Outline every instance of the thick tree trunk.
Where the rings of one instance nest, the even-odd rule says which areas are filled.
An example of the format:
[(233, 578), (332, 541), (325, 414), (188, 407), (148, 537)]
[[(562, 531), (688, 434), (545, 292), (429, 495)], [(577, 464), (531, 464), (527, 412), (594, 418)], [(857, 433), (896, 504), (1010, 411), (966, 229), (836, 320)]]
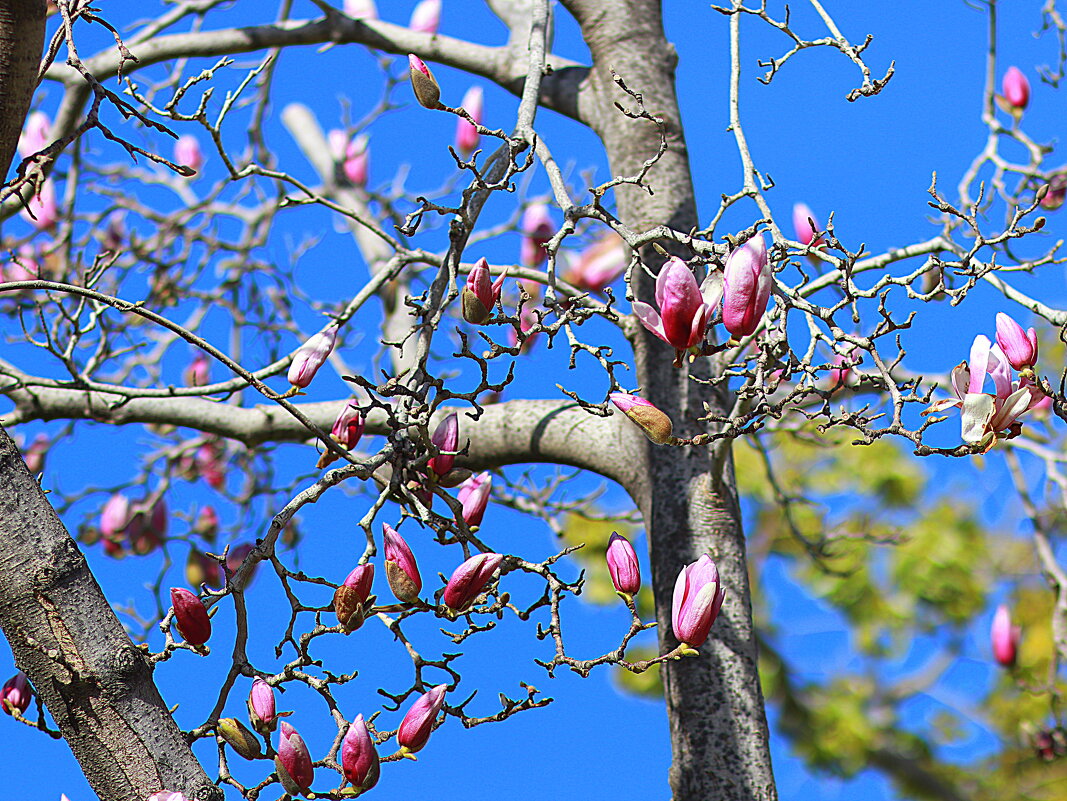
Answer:
[(5, 174), (14, 156), (22, 125), (28, 111), (36, 85), (44, 43), (46, 0), (0, 0), (0, 164)]
[[(671, 630), (671, 605), (674, 583), (680, 569), (708, 552), (716, 562), (728, 594), (722, 612), (699, 656), (667, 664), (663, 672), (673, 751), (670, 779), (675, 801), (771, 801), (777, 798), (770, 761), (768, 730), (759, 679), (745, 548), (732, 463), (728, 449), (720, 465), (713, 462), (709, 449), (664, 447), (648, 443), (644, 470), (647, 477), (636, 493), (649, 536), (661, 649), (668, 650), (678, 645)], [(593, 56), (595, 91), (579, 95), (598, 107), (580, 109), (604, 141), (614, 175), (632, 175), (659, 148), (659, 132), (650, 122), (629, 120), (612, 106), (616, 100), (626, 107), (633, 104), (613, 85), (609, 70), (613, 68), (633, 91), (642, 93), (647, 110), (666, 121), (669, 149), (648, 176), (654, 195), (632, 186), (615, 189), (620, 219), (637, 231), (665, 223), (682, 232), (698, 227), (695, 198), (674, 86), (675, 51), (663, 35), (659, 0), (617, 0), (609, 3), (572, 0), (566, 3), (578, 19)], [(724, 398), (688, 378), (689, 370), (674, 368), (671, 349), (642, 328), (634, 347), (637, 372), (643, 394), (672, 418), (681, 435), (692, 435), (706, 401), (715, 413), (723, 413)], [(641, 300), (652, 300), (652, 281), (638, 271), (634, 289)], [(647, 266), (656, 268), (662, 261), (650, 248), (641, 255)], [(690, 369), (707, 373), (708, 360), (702, 359)]]

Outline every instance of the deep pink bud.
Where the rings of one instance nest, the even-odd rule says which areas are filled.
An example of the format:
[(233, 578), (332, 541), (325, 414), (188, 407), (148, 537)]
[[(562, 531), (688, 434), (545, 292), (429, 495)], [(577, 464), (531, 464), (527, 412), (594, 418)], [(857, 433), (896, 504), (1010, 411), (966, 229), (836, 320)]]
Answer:
[(177, 164), (189, 167), (195, 171), (199, 172), (204, 162), (204, 156), (197, 137), (190, 134), (179, 136), (174, 145), (174, 159)]
[(808, 205), (801, 203), (795, 203), (793, 209), (793, 224), (797, 240), (806, 245), (818, 245), (821, 241), (821, 237), (817, 239), (809, 219), (814, 222), (816, 229), (821, 229), (821, 225)]
[(420, 105), (429, 109), (440, 109), (440, 87), (427, 65), (417, 56), (409, 53), (409, 74), (413, 90)]
[(186, 386), (193, 387), (205, 386), (210, 384), (210, 363), (205, 354), (199, 351), (194, 354), (192, 359), (186, 368), (184, 374), (184, 378)]
[(487, 260), (483, 257), (478, 260), (468, 275), (466, 284), (461, 294), (462, 308), (464, 319), (473, 324), (482, 324), (491, 317), (494, 308), (499, 298), (507, 270), (503, 271), (495, 281), (491, 281), (490, 269)]
[(371, 592), (373, 580), (374, 568), (373, 564), (368, 563), (357, 566), (334, 593), (333, 606), (336, 617), (346, 633), (354, 631), (363, 625), (368, 605), (372, 598)]
[(567, 271), (566, 280), (578, 288), (586, 291), (599, 292), (613, 282), (625, 272), (627, 265), (627, 260), (624, 242), (613, 233), (604, 236), (583, 251)]
[(359, 565), (351, 571), (344, 581), (343, 586), (349, 587), (355, 590), (360, 599), (364, 602), (370, 597), (373, 582), (374, 568), (373, 564), (368, 563)]
[(547, 205), (543, 203), (535, 203), (527, 207), (522, 217), (521, 226), (523, 237), (521, 248), (521, 262), (528, 267), (536, 267), (542, 264), (547, 258), (545, 247), (554, 234), (555, 226), (549, 213)]
[(357, 445), (365, 428), (365, 420), (359, 409), (356, 399), (351, 399), (345, 406), (335, 422), (331, 431), (331, 435), (334, 440), (344, 447), (350, 449)]
[(656, 444), (664, 444), (671, 440), (673, 426), (669, 417), (648, 400), (626, 393), (616, 392), (609, 395), (611, 402), (633, 422), (640, 427), (648, 438)]
[(710, 273), (703, 286), (697, 284), (695, 277), (687, 264), (677, 257), (671, 257), (661, 268), (656, 280), (655, 299), (659, 308), (658, 312), (647, 303), (636, 301), (632, 304), (633, 311), (646, 328), (680, 352), (702, 343), (710, 319), (722, 296), (722, 284), (717, 273)]
[(311, 337), (296, 351), (288, 372), (288, 380), (292, 385), (302, 389), (307, 387), (311, 382), (319, 368), (324, 364), (335, 346), (339, 328), (335, 323)]
[[(462, 117), (458, 117), (455, 139), (455, 149), (463, 155), (468, 155), (477, 148), (480, 136), (476, 127)], [(483, 113), (483, 89), (479, 86), (473, 86), (464, 95), (461, 105), (474, 120), (476, 124), (481, 124)]]
[(636, 553), (631, 543), (616, 532), (612, 532), (606, 554), (607, 566), (616, 591), (627, 596), (633, 596), (639, 591), (641, 583), (640, 569)]
[(100, 517), (99, 526), (102, 536), (106, 538), (114, 538), (124, 532), (131, 519), (131, 513), (128, 499), (120, 493), (116, 493), (109, 498), (104, 507)]
[(50, 144), (51, 134), (51, 121), (46, 113), (39, 111), (34, 111), (28, 115), (17, 145), (20, 156), (24, 158), (42, 150)]
[(453, 412), (446, 416), (437, 427), (431, 436), (431, 441), (439, 453), (433, 456), (428, 463), (428, 469), (440, 478), (445, 475), (452, 469), (455, 458), (455, 453), (458, 449), (459, 434), (458, 417), (457, 413)]
[(724, 272), (723, 322), (728, 331), (737, 339), (751, 335), (757, 328), (768, 305), (773, 281), (763, 235), (758, 235), (733, 251), (728, 258)]
[(405, 752), (410, 753), (418, 752), (425, 746), (429, 738), (437, 715), (443, 706), (447, 685), (443, 684), (434, 687), (419, 698), (408, 710), (399, 728), (397, 736), (397, 742)]
[[(285, 789), (295, 796), (294, 787), (302, 794), (308, 791), (313, 781), (314, 770), (309, 752), (302, 738), (288, 722), (281, 721), (279, 744), (277, 749), (276, 768), (284, 769), (285, 776), (279, 769), (279, 776)], [(287, 777), (291, 783), (286, 782)]]
[(1012, 668), (1016, 664), (1018, 647), (1021, 639), (1021, 628), (1012, 624), (1010, 611), (1007, 605), (1002, 604), (998, 607), (994, 616), (991, 631), (991, 640), (995, 660), (1003, 667)]
[(437, 32), (439, 26), (441, 13), (441, 0), (423, 0), (414, 9), (408, 26), (411, 31), (433, 34)]
[(47, 230), (54, 226), (58, 220), (59, 216), (54, 182), (49, 178), (42, 183), (38, 194), (31, 197), (21, 211), (23, 218), (38, 230)]
[(1011, 366), (1016, 370), (1020, 371), (1031, 368), (1035, 365), (1038, 354), (1038, 343), (1035, 329), (1031, 328), (1026, 331), (1011, 317), (1003, 313), (998, 313), (996, 317), (996, 340)]
[(344, 0), (343, 8), (346, 15), (354, 19), (369, 19), (374, 20), (378, 19), (378, 12), (374, 0)]
[(183, 588), (171, 588), (170, 592), (172, 604), (174, 608), (174, 617), (175, 625), (184, 640), (191, 645), (198, 646), (206, 642), (211, 634), (211, 624), (206, 608), (198, 597), (191, 592)]
[(1055, 210), (1061, 207), (1067, 199), (1067, 174), (1061, 171), (1051, 175), (1048, 183), (1046, 192), (1040, 200), (1041, 207), (1047, 210)]
[(368, 790), (376, 785), (380, 775), (380, 765), (376, 748), (368, 730), (362, 715), (358, 715), (350, 725), (342, 742), (341, 751), (341, 763), (345, 779), (361, 792)]
[(417, 600), (422, 587), (422, 581), (415, 558), (409, 546), (397, 531), (387, 524), (383, 524), (385, 561), (387, 580), (395, 596), (400, 600), (406, 602), (413, 602)]
[(457, 612), (463, 612), (473, 603), (482, 592), (503, 560), (503, 556), (495, 553), (482, 553), (471, 557), (462, 563), (452, 574), (444, 590), (443, 599), (445, 605)]
[(0, 707), (10, 716), (16, 708), (20, 714), (25, 713), (31, 701), (33, 694), (26, 676), (23, 672), (19, 671), (16, 675), (8, 679), (0, 689)]
[(344, 175), (353, 185), (362, 187), (367, 183), (369, 168), (369, 153), (368, 136), (364, 134), (356, 137), (345, 146), (344, 159), (342, 167)]
[(274, 730), (276, 718), (276, 709), (274, 693), (270, 685), (263, 679), (257, 677), (254, 681), (247, 702), (250, 722), (255, 729), (264, 734)]
[(458, 500), (462, 506), (462, 516), (467, 525), (472, 528), (480, 526), (489, 500), (492, 484), (491, 474), (487, 471), (469, 478), (461, 485), (458, 493)]
[(672, 608), (672, 625), (675, 636), (680, 642), (697, 648), (704, 643), (724, 600), (725, 590), (721, 588), (717, 568), (709, 556), (705, 553), (698, 561), (683, 568), (677, 579), (674, 590)]
[(1012, 66), (1006, 72), (1002, 80), (1002, 94), (1013, 113), (1020, 113), (1027, 108), (1030, 96), (1030, 84), (1025, 75), (1016, 67)]

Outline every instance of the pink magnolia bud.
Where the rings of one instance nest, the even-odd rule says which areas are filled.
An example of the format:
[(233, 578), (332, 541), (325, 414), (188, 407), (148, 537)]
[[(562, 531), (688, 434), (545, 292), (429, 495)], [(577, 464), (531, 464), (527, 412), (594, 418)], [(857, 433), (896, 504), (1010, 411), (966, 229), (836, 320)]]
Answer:
[(1012, 112), (1018, 114), (1025, 110), (1028, 105), (1030, 94), (1030, 84), (1025, 75), (1016, 67), (1012, 65), (1006, 72), (1002, 80), (1002, 95)]
[(38, 194), (30, 198), (20, 213), (36, 230), (46, 230), (52, 228), (58, 220), (59, 216), (54, 183), (49, 177), (42, 184)]
[(458, 492), (458, 500), (462, 506), (462, 516), (467, 525), (472, 528), (480, 526), (489, 500), (492, 486), (492, 478), (490, 473), (486, 471), (467, 479), (461, 486)]
[(412, 87), (417, 100), (423, 107), (434, 110), (441, 107), (440, 98), (440, 87), (427, 65), (417, 56), (409, 53), (409, 71)]
[(467, 559), (453, 572), (444, 590), (443, 599), (445, 605), (457, 612), (463, 612), (478, 598), (503, 560), (503, 555), (489, 552), (475, 555)]
[(204, 162), (204, 156), (197, 137), (190, 134), (179, 136), (174, 145), (174, 159), (177, 164), (189, 167), (195, 171), (199, 172)]
[(374, 20), (378, 19), (378, 12), (374, 0), (344, 0), (343, 8), (346, 15), (353, 19), (369, 19)]
[(527, 207), (522, 217), (521, 226), (523, 237), (521, 248), (521, 262), (528, 267), (536, 267), (542, 264), (547, 258), (545, 247), (552, 237), (555, 231), (555, 226), (545, 203), (534, 203)]
[(431, 734), (436, 717), (443, 706), (447, 685), (441, 684), (424, 693), (408, 710), (398, 730), (397, 741), (401, 748), (402, 753), (416, 753), (425, 746)]
[(1038, 354), (1038, 343), (1035, 329), (1031, 328), (1026, 331), (1011, 317), (1003, 313), (997, 313), (996, 318), (996, 340), (1011, 366), (1018, 371), (1030, 369), (1035, 365)]
[(345, 779), (361, 792), (371, 789), (377, 784), (380, 774), (380, 765), (376, 748), (368, 730), (362, 715), (358, 715), (350, 725), (342, 742), (341, 751), (341, 764)]
[(23, 454), (24, 461), (30, 473), (36, 475), (42, 472), (45, 466), (45, 458), (51, 445), (51, 442), (47, 435), (42, 433), (37, 435)]
[(436, 33), (440, 24), (441, 8), (441, 0), (423, 0), (414, 9), (408, 26), (411, 31), (432, 34)]
[(758, 235), (733, 251), (728, 258), (724, 271), (723, 324), (735, 338), (749, 336), (756, 330), (768, 305), (774, 278), (769, 267), (765, 243), (762, 235)]
[(362, 626), (369, 605), (373, 603), (371, 592), (374, 570), (373, 564), (368, 563), (357, 566), (334, 593), (333, 608), (338, 621), (346, 633), (350, 633)]
[(633, 422), (640, 427), (648, 438), (656, 444), (664, 444), (670, 441), (672, 437), (672, 423), (669, 417), (648, 400), (629, 394), (618, 392), (609, 394), (610, 401)]
[(42, 150), (50, 144), (51, 134), (51, 121), (46, 113), (39, 111), (34, 111), (28, 115), (27, 119), (18, 141), (18, 151), (21, 157), (26, 158)]
[(607, 566), (614, 586), (617, 592), (630, 598), (639, 591), (641, 584), (640, 569), (637, 557), (631, 542), (614, 531), (610, 538), (606, 554)]
[(806, 245), (818, 246), (821, 241), (821, 237), (817, 238), (812, 228), (812, 221), (817, 229), (821, 229), (821, 225), (808, 205), (801, 203), (795, 203), (793, 209), (793, 224), (797, 240)]
[(0, 268), (0, 281), (12, 282), (37, 280), (41, 275), (41, 267), (36, 257), (36, 251), (32, 245), (27, 244), (19, 247), (12, 261), (4, 268)]
[(206, 355), (197, 350), (184, 372), (184, 379), (186, 386), (193, 387), (205, 386), (210, 384), (210, 363)]
[(487, 260), (483, 257), (474, 265), (469, 274), (464, 288), (461, 294), (462, 308), (464, 319), (473, 324), (479, 325), (484, 323), (492, 316), (493, 310), (500, 297), (502, 286), (507, 272), (506, 268), (495, 281), (490, 281), (490, 270)]
[[(455, 149), (463, 155), (469, 155), (477, 148), (480, 137), (476, 127), (462, 117), (458, 117), (455, 139)], [(479, 86), (472, 86), (464, 95), (461, 105), (474, 120), (477, 124), (481, 125), (483, 114), (483, 89)]]
[(295, 353), (287, 375), (288, 381), (294, 386), (302, 389), (308, 387), (319, 369), (326, 361), (335, 346), (339, 329), (338, 324), (332, 324), (307, 340)]
[(345, 147), (342, 169), (345, 176), (353, 185), (361, 187), (366, 185), (369, 171), (369, 137), (364, 134), (353, 138)]
[(994, 657), (998, 664), (1006, 668), (1012, 668), (1016, 664), (1018, 647), (1021, 639), (1021, 628), (1012, 624), (1010, 611), (1007, 605), (1002, 604), (998, 607), (994, 616), (991, 631), (991, 639)]
[(12, 715), (16, 709), (20, 714), (25, 713), (31, 701), (33, 693), (26, 676), (23, 672), (19, 671), (16, 675), (8, 679), (0, 689), (0, 705), (7, 714)]
[(109, 498), (102, 511), (99, 523), (100, 532), (104, 538), (115, 538), (124, 532), (131, 518), (131, 513), (128, 499), (120, 493), (116, 493)]
[(656, 281), (655, 296), (659, 312), (646, 303), (635, 301), (632, 305), (633, 310), (644, 327), (680, 352), (696, 346), (703, 342), (708, 324), (722, 296), (721, 276), (716, 272), (711, 272), (703, 284), (699, 286), (688, 264), (676, 257), (671, 257), (661, 268)]
[(394, 594), (399, 600), (410, 603), (417, 601), (422, 587), (422, 581), (415, 558), (409, 546), (397, 531), (387, 524), (383, 524), (385, 560), (385, 568), (389, 585)]
[(1067, 201), (1067, 174), (1061, 171), (1051, 175), (1044, 195), (1040, 200), (1041, 207), (1047, 210), (1056, 210), (1063, 206), (1064, 202)]
[(439, 478), (444, 476), (452, 469), (455, 459), (455, 453), (458, 449), (459, 430), (457, 413), (453, 412), (446, 416), (437, 427), (431, 436), (431, 442), (439, 452), (428, 461), (428, 469)]
[(706, 641), (712, 625), (719, 612), (725, 596), (725, 590), (721, 588), (717, 568), (709, 556), (705, 553), (698, 561), (683, 568), (677, 579), (674, 590), (672, 608), (672, 625), (675, 636), (680, 642), (693, 647), (698, 647)]
[(289, 723), (282, 721), (275, 765), (280, 780), (284, 788), (292, 795), (306, 794), (313, 782), (314, 770), (309, 752), (302, 738)]
[(176, 627), (184, 640), (191, 645), (196, 646), (202, 645), (209, 639), (211, 632), (211, 623), (205, 607), (199, 598), (191, 592), (183, 588), (171, 588), (170, 592), (172, 604), (174, 608), (174, 619)]
[(342, 410), (335, 422), (331, 431), (331, 437), (339, 444), (348, 449), (354, 448), (360, 440), (365, 428), (365, 420), (355, 399), (350, 399)]
[(250, 723), (255, 729), (264, 735), (274, 730), (277, 720), (274, 692), (270, 685), (263, 679), (257, 677), (254, 681), (247, 702)]
[(578, 288), (586, 291), (599, 292), (618, 278), (625, 272), (627, 265), (625, 243), (614, 234), (608, 234), (584, 250), (567, 271), (566, 280)]

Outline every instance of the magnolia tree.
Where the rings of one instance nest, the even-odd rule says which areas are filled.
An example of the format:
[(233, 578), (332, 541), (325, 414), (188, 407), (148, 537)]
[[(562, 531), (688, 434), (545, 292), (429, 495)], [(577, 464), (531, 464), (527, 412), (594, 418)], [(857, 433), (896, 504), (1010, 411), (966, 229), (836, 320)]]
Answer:
[[(1063, 261), (1042, 230), (1067, 193), (1067, 174), (1027, 128), (1032, 86), (1047, 99), (1063, 76), (1065, 25), (1052, 0), (1028, 10), (1053, 47), (1051, 68), (997, 59), (996, 2), (986, 2), (985, 92), (973, 99), (987, 134), (967, 169), (926, 189), (928, 236), (871, 252), (864, 228), (835, 230), (833, 214), (781, 196), (745, 129), (773, 112), (739, 100), (806, 68), (800, 51), (819, 48), (855, 71), (847, 101), (873, 105), (894, 81), (893, 64), (868, 62), (866, 31), (850, 31), (816, 0), (794, 19), (783, 5), (740, 0), (688, 10), (689, 20), (727, 47), (723, 116), (741, 169), (706, 194), (720, 199), (699, 213), (674, 72), (705, 55), (674, 51), (655, 0), (485, 0), (508, 34), (503, 45), (447, 35), (463, 4), (426, 0), (400, 14), (369, 1), (254, 4), (175, 0), (145, 19), (112, 18), (81, 0), (0, 0), (0, 157), (8, 169), (0, 299), (6, 345), (0, 364), (3, 423), (22, 445), (0, 432), (0, 621), (20, 671), (1, 692), (5, 712), (66, 742), (103, 799), (347, 798), (388, 785), (393, 766), (427, 747), (434, 728), (493, 724), (546, 705), (533, 680), (614, 669), (625, 688), (665, 699), (674, 801), (777, 799), (765, 702), (774, 701), (779, 731), (811, 765), (846, 775), (875, 767), (913, 798), (999, 798), (1007, 785), (1031, 798), (1061, 797), (1060, 663), (1067, 654), (1067, 581), (1055, 546), (1067, 489), (1057, 417), (1067, 419), (1062, 377), (1042, 372), (1067, 317), (1026, 275)], [(786, 619), (752, 591), (776, 557), (852, 626), (859, 667), (828, 682), (803, 679), (773, 636)], [(982, 658), (1003, 668), (990, 694), (917, 728), (900, 709), (904, 700), (943, 683), (980, 628)], [(1001, 540), (970, 498), (926, 484), (985, 456), (1032, 527), (1030, 542)], [(521, 692), (465, 673), (464, 652), (486, 647), (512, 622), (542, 649)], [(581, 593), (627, 607), (629, 619), (602, 653), (566, 633)], [(952, 728), (978, 716), (1004, 741), (964, 768), (941, 759)], [(925, 318), (966, 332), (970, 352), (939, 349), (935, 371), (913, 362)], [(122, 557), (152, 577), (149, 593), (113, 610), (135, 587), (98, 585), (82, 551), (98, 566)], [(555, 550), (523, 546), (492, 520), (498, 506), (529, 515), (558, 535)], [(153, 683), (169, 671), (193, 675), (208, 712), (195, 719)], [(328, 538), (298, 524), (310, 503), (344, 495), (346, 518)], [(361, 687), (363, 640), (405, 663), (380, 687)], [(596, 135), (608, 173), (579, 172), (578, 127)], [(574, 60), (553, 53), (553, 29), (579, 31), (588, 53)], [(923, 669), (904, 676), (885, 667), (925, 636)], [(355, 76), (330, 60), (357, 47), (371, 53)], [(108, 427), (109, 446), (79, 446), (79, 432), (100, 422)], [(449, 174), (431, 189), (412, 172), (435, 158)], [(589, 473), (623, 488), (629, 504), (599, 498)], [(316, 255), (335, 232), (350, 243), (343, 261)], [(275, 100), (287, 80), (307, 85), (306, 104)], [(66, 458), (102, 474), (60, 482)], [(333, 732), (328, 752), (307, 748), (309, 730)], [(331, 549), (322, 572), (301, 567), (312, 549)], [(391, 130), (405, 132), (401, 148), (371, 150)], [(742, 56), (743, 32), (771, 50)], [(320, 48), (292, 75), (290, 55)], [(314, 105), (319, 85), (343, 97)], [(997, 586), (1012, 577), (1013, 606)]]

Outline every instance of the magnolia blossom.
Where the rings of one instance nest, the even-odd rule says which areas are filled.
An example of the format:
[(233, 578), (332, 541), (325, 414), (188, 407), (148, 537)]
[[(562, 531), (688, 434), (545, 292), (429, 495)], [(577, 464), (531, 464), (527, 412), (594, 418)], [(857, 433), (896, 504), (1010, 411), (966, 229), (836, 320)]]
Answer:
[(0, 706), (7, 714), (12, 715), (16, 709), (20, 714), (25, 713), (33, 697), (33, 693), (25, 673), (19, 671), (5, 682), (0, 691)]
[(1012, 624), (1010, 611), (1007, 605), (1002, 604), (996, 610), (991, 629), (991, 641), (995, 660), (1002, 666), (1008, 668), (1014, 667), (1017, 657), (1018, 648), (1021, 638), (1021, 627)]
[(354, 19), (369, 19), (374, 20), (378, 19), (378, 12), (374, 0), (344, 0), (343, 7), (344, 13), (348, 16)]
[(189, 134), (184, 134), (177, 139), (174, 146), (174, 157), (176, 163), (189, 167), (198, 172), (203, 165), (205, 158), (199, 142), (196, 136)]
[(157, 792), (148, 797), (147, 801), (191, 801), (182, 792), (163, 790), (158, 792)]
[(210, 382), (210, 363), (205, 354), (197, 350), (184, 372), (184, 380), (187, 386), (194, 387), (207, 386)]
[(996, 317), (996, 341), (1011, 366), (1018, 371), (1032, 369), (1036, 362), (1038, 353), (1038, 343), (1035, 329), (1031, 327), (1026, 332), (1012, 317), (999, 312)]
[(422, 59), (413, 54), (408, 54), (409, 74), (413, 90), (420, 105), (429, 109), (436, 109), (440, 107), (440, 87), (429, 68)]
[(462, 506), (462, 516), (467, 525), (472, 528), (480, 526), (489, 500), (492, 484), (492, 478), (490, 472), (486, 471), (469, 478), (461, 485), (458, 494), (458, 500)]
[(645, 328), (676, 349), (680, 359), (681, 353), (702, 343), (709, 323), (723, 295), (722, 275), (715, 271), (710, 272), (702, 285), (698, 285), (693, 273), (685, 262), (676, 257), (671, 257), (661, 269), (657, 277), (655, 288), (655, 299), (659, 308), (658, 312), (649, 304), (636, 300), (632, 305), (633, 311)]
[(39, 111), (34, 111), (28, 115), (22, 131), (19, 137), (17, 146), (19, 154), (22, 158), (26, 158), (44, 149), (50, 143), (51, 135), (51, 121), (46, 113)]
[(399, 728), (397, 735), (397, 741), (403, 753), (413, 753), (422, 749), (430, 737), (437, 714), (443, 706), (447, 685), (442, 684), (434, 687), (419, 698), (408, 710)]
[(375, 745), (369, 733), (362, 715), (358, 715), (350, 725), (342, 742), (341, 751), (341, 764), (345, 779), (361, 792), (368, 790), (377, 784), (380, 774), (380, 765)]
[(361, 134), (346, 143), (343, 152), (342, 171), (344, 175), (353, 185), (362, 187), (366, 185), (369, 172), (369, 135)]
[(310, 384), (318, 370), (326, 361), (335, 346), (339, 329), (338, 324), (332, 324), (307, 340), (295, 353), (287, 375), (288, 380), (293, 386), (303, 389)]
[(31, 245), (25, 244), (18, 247), (13, 259), (5, 267), (0, 264), (0, 281), (14, 282), (19, 281), (30, 281), (40, 279), (41, 267), (37, 259), (36, 249)]
[(254, 681), (247, 702), (247, 707), (250, 721), (256, 730), (266, 734), (274, 730), (276, 722), (276, 707), (273, 689), (264, 679), (257, 677)]
[(737, 339), (753, 334), (759, 325), (768, 304), (773, 284), (773, 275), (769, 266), (765, 242), (762, 235), (758, 235), (733, 251), (728, 257), (724, 271), (723, 322), (728, 331)]
[(346, 634), (354, 631), (362, 626), (367, 612), (373, 601), (371, 593), (374, 571), (374, 565), (369, 563), (359, 565), (351, 571), (343, 583), (334, 593), (333, 608), (337, 619)]
[(534, 203), (527, 207), (523, 215), (520, 226), (523, 236), (521, 247), (521, 262), (528, 267), (536, 267), (542, 264), (547, 258), (545, 247), (555, 232), (555, 225), (548, 211), (547, 205), (543, 203)]
[(672, 625), (675, 636), (680, 642), (693, 647), (698, 647), (704, 643), (719, 612), (725, 596), (725, 591), (720, 585), (717, 567), (708, 555), (704, 553), (698, 561), (683, 568), (675, 583), (672, 607)]
[(482, 325), (492, 316), (493, 310), (500, 297), (502, 286), (507, 274), (506, 268), (495, 281), (490, 281), (490, 270), (487, 260), (483, 257), (478, 260), (468, 275), (466, 284), (461, 294), (461, 302), (464, 319), (473, 324)]
[(335, 421), (331, 430), (331, 438), (344, 447), (350, 449), (356, 446), (361, 438), (365, 428), (365, 419), (360, 410), (356, 399), (350, 399), (346, 404)]
[(1002, 97), (1012, 113), (1019, 114), (1027, 108), (1030, 96), (1030, 84), (1024, 73), (1015, 66), (1011, 66), (1006, 72), (1002, 80)]
[(186, 642), (195, 646), (201, 645), (209, 639), (211, 632), (211, 623), (204, 605), (196, 595), (183, 588), (171, 588), (170, 592), (172, 604), (174, 609), (174, 620), (176, 628)]
[(441, 13), (442, 0), (423, 0), (414, 9), (408, 26), (411, 31), (431, 34), (435, 34), (439, 28)]
[(797, 239), (805, 245), (816, 246), (820, 244), (822, 237), (817, 237), (810, 221), (814, 222), (815, 229), (821, 229), (820, 223), (809, 206), (803, 203), (795, 203), (793, 209), (793, 224)]
[(615, 234), (608, 234), (581, 252), (576, 260), (569, 266), (565, 278), (568, 282), (585, 291), (599, 292), (612, 283), (625, 272), (628, 261), (624, 242)]
[(383, 534), (386, 576), (391, 590), (399, 600), (410, 603), (417, 601), (422, 587), (422, 579), (413, 553), (404, 539), (394, 528), (387, 524), (383, 524)]
[[(477, 148), (480, 136), (475, 126), (462, 117), (458, 117), (455, 138), (455, 148), (459, 152), (467, 156)], [(479, 86), (472, 86), (464, 95), (461, 105), (477, 124), (481, 125), (483, 114), (483, 89)]]
[(614, 531), (610, 537), (606, 555), (606, 561), (613, 585), (618, 593), (627, 596), (632, 596), (637, 593), (641, 585), (640, 567), (635, 550), (627, 539)]
[(439, 478), (445, 476), (452, 469), (455, 458), (455, 454), (458, 449), (459, 433), (458, 414), (454, 412), (447, 415), (439, 424), (431, 435), (431, 442), (438, 451), (428, 462), (428, 469)]
[(59, 215), (54, 182), (49, 178), (42, 183), (38, 193), (30, 198), (20, 213), (26, 221), (39, 230), (46, 230), (52, 228), (59, 219)]
[(282, 721), (275, 765), (284, 788), (292, 795), (303, 794), (307, 792), (313, 782), (314, 770), (309, 752), (301, 736), (289, 723)]
[(626, 393), (616, 392), (609, 395), (610, 401), (634, 423), (639, 426), (650, 440), (657, 444), (664, 444), (671, 440), (673, 426), (669, 417), (648, 400)]
[(457, 612), (464, 612), (477, 598), (482, 592), (503, 560), (503, 556), (495, 553), (482, 553), (473, 556), (463, 562), (452, 574), (444, 590), (443, 599), (445, 605)]
[(1047, 210), (1055, 210), (1060, 208), (1067, 199), (1067, 173), (1060, 171), (1050, 176), (1046, 191), (1044, 195), (1040, 200), (1041, 207)]
[[(1026, 379), (1012, 380), (1010, 364), (1000, 347), (991, 343), (987, 336), (977, 335), (972, 345), (969, 360), (954, 367), (951, 376), (952, 387), (955, 397), (934, 402), (923, 414), (933, 413), (957, 406), (961, 408), (961, 436), (964, 442), (975, 445), (984, 444), (991, 449), (999, 435), (1005, 434), (1009, 438), (1018, 434), (1020, 427), (1016, 420), (1045, 397), (1040, 388)], [(993, 394), (983, 392), (987, 377), (992, 380)]]

